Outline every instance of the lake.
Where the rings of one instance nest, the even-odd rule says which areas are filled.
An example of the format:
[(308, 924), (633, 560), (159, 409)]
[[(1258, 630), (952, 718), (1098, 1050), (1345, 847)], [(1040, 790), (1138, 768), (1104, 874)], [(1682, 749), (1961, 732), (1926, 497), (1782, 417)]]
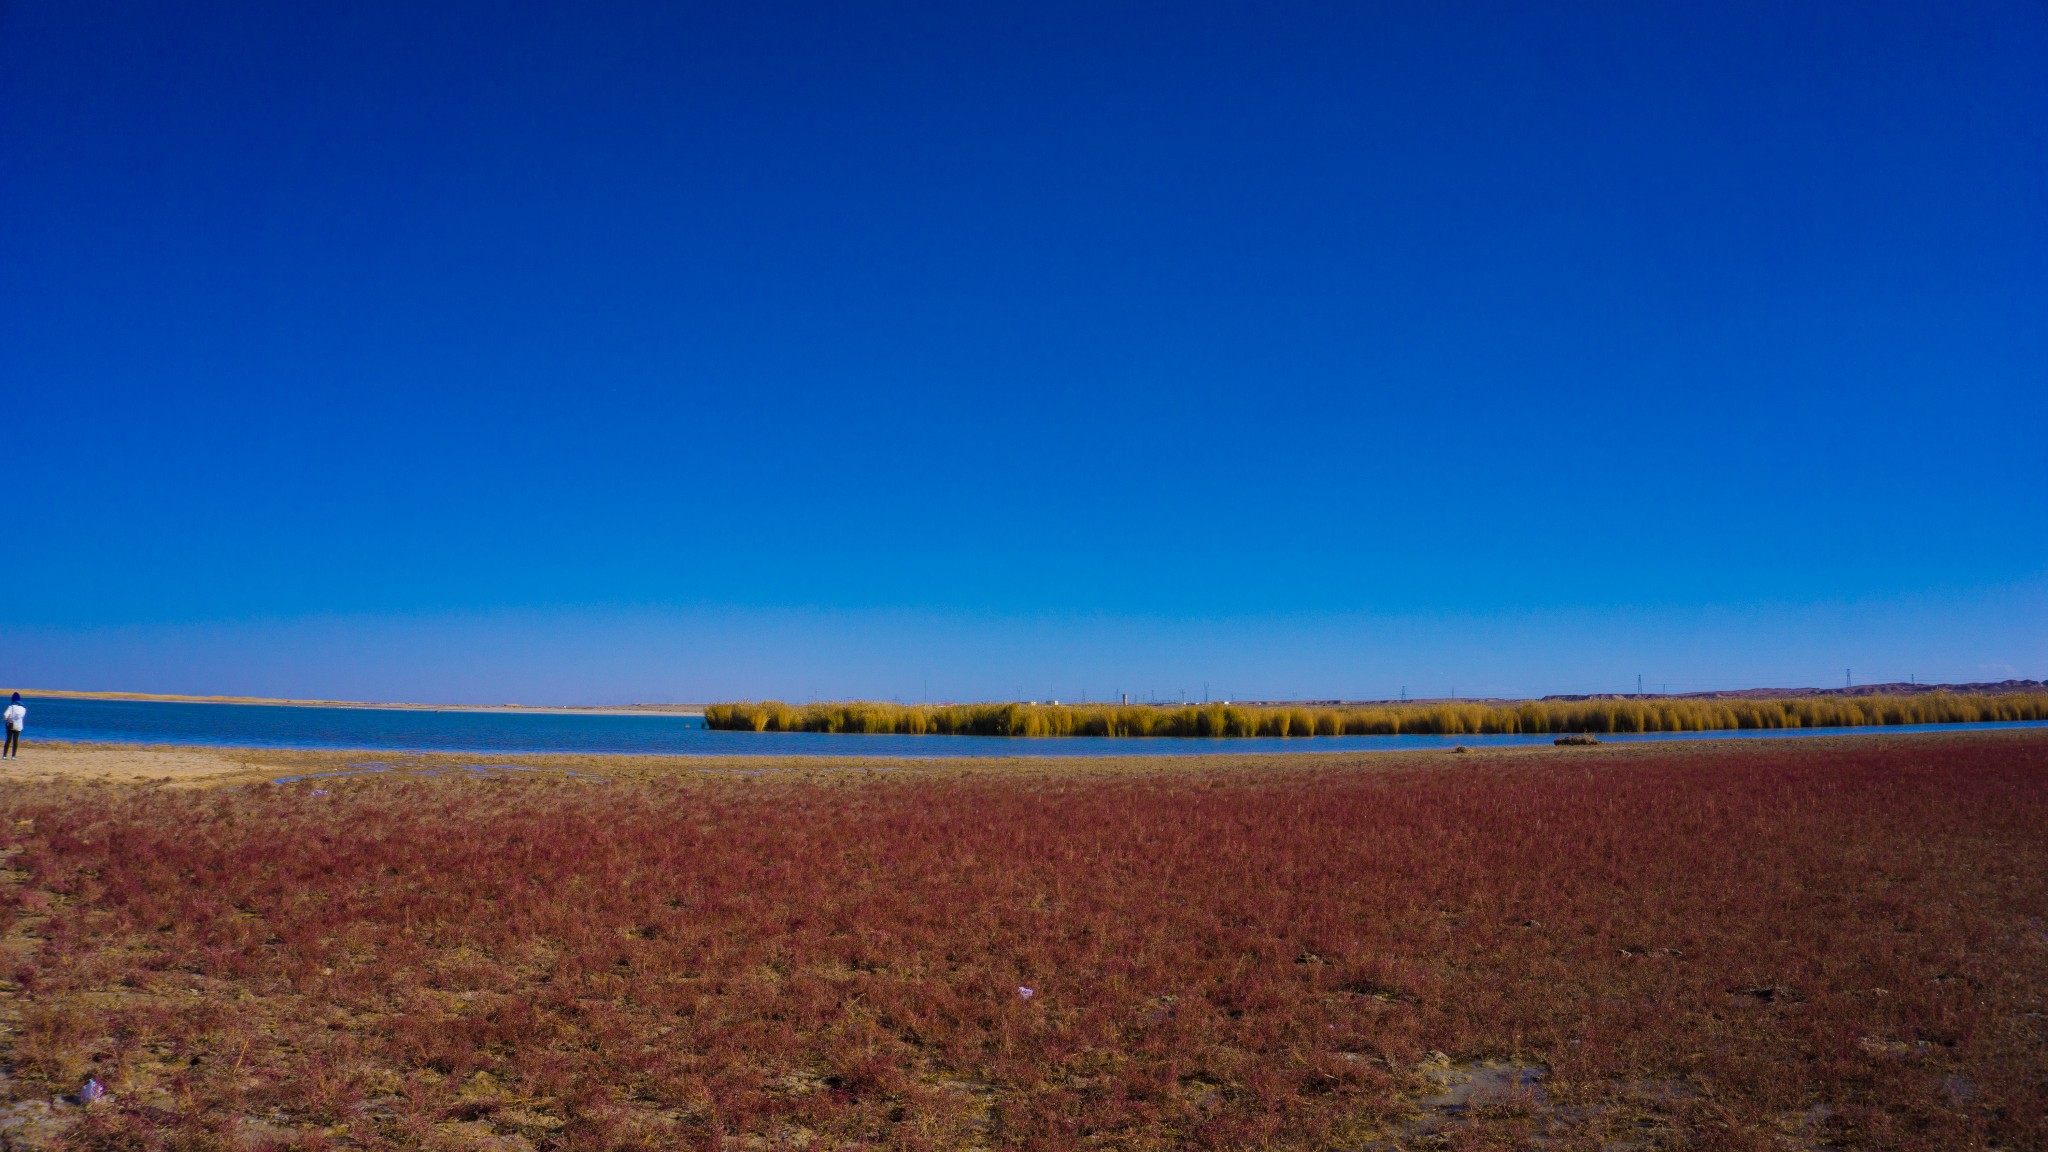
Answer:
[[(1380, 736), (1208, 739), (1162, 738), (1031, 738), (731, 732), (706, 730), (700, 717), (669, 714), (609, 715), (411, 710), (24, 697), (29, 711), (25, 739), (139, 744), (482, 753), (613, 753), (719, 755), (799, 755), (887, 757), (1132, 755), (1357, 751), (1549, 744), (1551, 735)], [(1915, 732), (2048, 727), (2048, 721), (2027, 723), (1602, 735), (1607, 742), (1661, 741), (1706, 738), (1791, 738), (1860, 732)]]

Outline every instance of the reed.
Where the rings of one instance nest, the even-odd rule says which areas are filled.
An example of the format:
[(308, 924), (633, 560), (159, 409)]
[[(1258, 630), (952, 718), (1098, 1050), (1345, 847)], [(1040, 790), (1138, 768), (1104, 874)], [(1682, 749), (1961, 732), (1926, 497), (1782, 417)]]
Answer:
[(1906, 696), (1814, 696), (1775, 698), (1472, 702), (1341, 707), (1212, 705), (1161, 706), (994, 704), (928, 706), (873, 702), (820, 703), (800, 706), (771, 701), (712, 704), (705, 709), (706, 727), (723, 730), (798, 732), (1045, 737), (1301, 737), (1321, 735), (1620, 733), (1814, 728), (1827, 727), (2048, 720), (2048, 692), (1987, 695), (1940, 693)]

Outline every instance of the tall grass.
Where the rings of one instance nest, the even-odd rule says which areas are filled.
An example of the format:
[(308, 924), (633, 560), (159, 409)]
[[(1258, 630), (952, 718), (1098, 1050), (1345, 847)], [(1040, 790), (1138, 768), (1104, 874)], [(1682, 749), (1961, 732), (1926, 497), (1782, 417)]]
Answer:
[(1934, 693), (1902, 696), (1553, 701), (1445, 703), (1343, 707), (1208, 705), (1158, 706), (996, 704), (924, 706), (874, 702), (822, 703), (798, 706), (778, 702), (713, 704), (706, 708), (706, 725), (714, 730), (1052, 737), (1287, 737), (1319, 735), (1628, 733), (2048, 720), (2048, 693), (1970, 694)]

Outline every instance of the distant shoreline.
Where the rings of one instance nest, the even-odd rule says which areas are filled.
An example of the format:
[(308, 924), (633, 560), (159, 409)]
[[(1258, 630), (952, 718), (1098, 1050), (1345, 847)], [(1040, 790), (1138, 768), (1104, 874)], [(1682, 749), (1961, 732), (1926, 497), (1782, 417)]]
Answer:
[[(24, 696), (66, 699), (429, 712), (456, 712), (498, 714), (651, 716), (704, 717), (706, 703), (645, 703), (589, 706), (358, 701), (76, 690), (16, 687), (0, 689), (0, 693), (19, 690)], [(1768, 700), (1807, 697), (1923, 696), (1936, 693), (1981, 694), (2048, 691), (2048, 681), (2014, 679), (1998, 682), (1930, 684), (1892, 682), (1833, 688), (1760, 688), (1671, 693), (1620, 693), (1556, 694), (1535, 698), (1468, 697), (1462, 698), (1410, 698), (1398, 702), (1404, 705), (1494, 705), (1549, 702)], [(1232, 702), (1241, 707), (1328, 708), (1395, 705), (1396, 700), (1241, 700)], [(1192, 701), (1156, 701), (1141, 706), (1165, 710), (1194, 706)]]
[(547, 715), (664, 715), (682, 717), (702, 717), (705, 706), (701, 704), (672, 704), (650, 703), (626, 705), (586, 706), (504, 704), (500, 705), (354, 701), (142, 693), (130, 692), (38, 689), (22, 687), (0, 691), (18, 691), (25, 697), (92, 700), (300, 707), (357, 710), (385, 710), (427, 712), (461, 712)]

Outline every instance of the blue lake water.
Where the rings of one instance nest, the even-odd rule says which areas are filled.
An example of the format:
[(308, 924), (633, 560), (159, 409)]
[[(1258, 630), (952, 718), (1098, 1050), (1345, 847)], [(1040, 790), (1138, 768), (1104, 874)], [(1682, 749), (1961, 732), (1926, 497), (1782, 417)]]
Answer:
[[(380, 751), (440, 751), (484, 754), (525, 753), (597, 753), (923, 757), (962, 756), (1073, 756), (1356, 751), (1549, 744), (1550, 735), (1385, 736), (1207, 739), (1028, 738), (728, 732), (707, 730), (699, 717), (675, 715), (602, 715), (442, 711), (33, 698), (23, 700), (28, 709), (25, 743), (39, 740)], [(2048, 721), (2007, 724), (1666, 733), (1602, 736), (1608, 742), (1659, 741), (1710, 738), (1793, 738), (1861, 732), (1909, 732), (2048, 727)]]

